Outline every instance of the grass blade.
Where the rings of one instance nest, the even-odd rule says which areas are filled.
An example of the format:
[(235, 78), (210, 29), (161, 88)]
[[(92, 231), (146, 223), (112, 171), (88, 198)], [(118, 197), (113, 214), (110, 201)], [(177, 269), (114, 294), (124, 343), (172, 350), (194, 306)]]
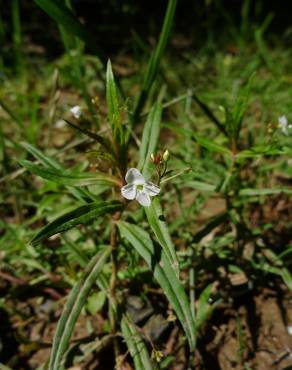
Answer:
[(123, 336), (125, 339), (131, 355), (134, 361), (135, 369), (138, 370), (156, 370), (157, 366), (153, 362), (149, 356), (147, 348), (141, 335), (138, 331), (135, 325), (133, 324), (128, 316), (124, 315), (121, 321), (121, 328)]
[(157, 74), (158, 69), (163, 55), (168, 41), (170, 36), (171, 30), (173, 23), (177, 4), (177, 0), (169, 0), (165, 16), (163, 25), (158, 44), (156, 48), (151, 56), (149, 61), (139, 97), (133, 114), (133, 124), (135, 124), (140, 115), (141, 112), (148, 97), (149, 92)]
[(162, 107), (160, 103), (156, 103), (152, 108), (148, 115), (143, 131), (141, 147), (140, 148), (138, 168), (142, 172), (144, 176), (147, 175), (148, 166), (151, 154), (155, 152), (159, 136), (160, 130), (160, 124), (162, 111)]
[(86, 301), (88, 295), (97, 278), (108, 258), (112, 249), (107, 248), (92, 259), (86, 268), (81, 279), (72, 290), (69, 296), (59, 321), (54, 338), (52, 350), (50, 359), (49, 370), (59, 370), (64, 353), (68, 347), (69, 341), (80, 313)]
[(173, 266), (169, 262), (168, 258), (163, 250), (157, 251), (154, 246), (147, 232), (135, 225), (120, 221), (118, 226), (122, 236), (131, 243), (136, 250), (147, 263), (150, 268), (153, 272), (155, 278), (159, 283), (177, 315), (187, 337), (191, 349), (195, 349), (196, 337), (196, 330), (194, 320), (191, 312), (189, 300)]
[(122, 204), (117, 201), (112, 201), (110, 202), (96, 202), (81, 206), (72, 211), (65, 214), (59, 217), (47, 225), (32, 239), (31, 244), (35, 245), (39, 243), (43, 240), (48, 238), (53, 235), (70, 229), (77, 225), (87, 223), (91, 220), (98, 217), (106, 214), (113, 213), (117, 211), (122, 209)]
[(59, 25), (63, 26), (65, 30), (83, 40), (91, 50), (93, 52), (97, 55), (101, 54), (100, 53), (100, 49), (99, 51), (96, 46), (96, 42), (94, 38), (78, 20), (71, 10), (65, 6), (63, 2), (55, 0), (34, 0), (37, 5), (42, 9)]

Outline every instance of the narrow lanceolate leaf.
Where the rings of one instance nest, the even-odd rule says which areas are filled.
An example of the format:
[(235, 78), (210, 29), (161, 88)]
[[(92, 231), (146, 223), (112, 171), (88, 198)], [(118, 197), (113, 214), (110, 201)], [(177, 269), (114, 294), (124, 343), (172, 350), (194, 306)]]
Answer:
[(58, 161), (51, 157), (46, 155), (38, 149), (32, 145), (26, 142), (21, 142), (20, 145), (24, 148), (45, 167), (49, 168), (62, 169), (62, 167), (58, 162)]
[(66, 7), (63, 1), (55, 0), (34, 0), (37, 5), (42, 9), (59, 25), (63, 26), (65, 30), (71, 34), (76, 36), (85, 42), (92, 52), (98, 55), (100, 51), (97, 48), (96, 40), (79, 21), (70, 9)]
[(211, 152), (215, 152), (232, 156), (232, 152), (227, 148), (215, 142), (208, 139), (207, 138), (193, 133), (192, 136), (194, 139), (198, 144)]
[(155, 152), (159, 136), (160, 130), (160, 124), (162, 111), (162, 107), (160, 103), (156, 103), (152, 108), (149, 113), (143, 130), (142, 140), (140, 148), (139, 157), (138, 169), (141, 171), (144, 176), (147, 175), (147, 172), (151, 154)]
[(39, 243), (43, 240), (48, 238), (58, 233), (63, 232), (72, 228), (77, 225), (86, 223), (97, 217), (102, 216), (106, 214), (111, 214), (122, 209), (122, 204), (117, 201), (113, 201), (109, 202), (96, 202), (90, 203), (86, 205), (81, 206), (72, 211), (61, 216), (47, 225), (32, 239), (31, 243), (34, 245)]
[(160, 64), (162, 57), (164, 53), (170, 36), (176, 10), (177, 0), (169, 0), (161, 32), (157, 46), (151, 56), (149, 60), (147, 68), (142, 86), (140, 95), (139, 95), (135, 109), (133, 115), (133, 123), (136, 123), (147, 99), (152, 85), (155, 80)]
[(159, 243), (163, 249), (171, 264), (178, 275), (179, 273), (179, 265), (177, 257), (173, 243), (172, 243), (168, 228), (164, 218), (161, 206), (158, 197), (157, 197), (152, 200), (150, 207), (145, 207), (145, 211), (149, 224), (157, 239)]
[(73, 331), (77, 320), (89, 294), (92, 287), (96, 282), (97, 278), (108, 258), (110, 254), (110, 248), (106, 248), (104, 251), (94, 257), (89, 263), (86, 268), (80, 281), (74, 287), (69, 295), (68, 299), (58, 323), (55, 335), (54, 337), (52, 350), (50, 359), (49, 370), (60, 370), (62, 358), (67, 348)]
[(76, 125), (69, 121), (65, 119), (63, 119), (67, 124), (76, 130), (82, 133), (88, 137), (91, 138), (100, 144), (108, 153), (113, 154), (114, 154), (112, 146), (110, 140), (96, 133), (85, 129)]
[(123, 140), (122, 123), (122, 119), (121, 117), (118, 96), (116, 87), (114, 77), (110, 60), (109, 60), (107, 64), (106, 81), (106, 95), (108, 110), (108, 118), (111, 125), (114, 137), (119, 142), (117, 143), (122, 144)]
[(67, 170), (56, 169), (50, 168), (46, 168), (38, 165), (32, 162), (25, 160), (23, 160), (19, 163), (32, 173), (45, 179), (60, 184), (68, 186), (86, 186), (99, 184), (102, 185), (108, 185), (113, 186), (119, 184), (119, 180), (116, 178), (107, 174), (99, 173), (89, 173), (71, 172)]
[(239, 194), (241, 196), (255, 196), (279, 194), (283, 193), (284, 194), (292, 194), (292, 188), (268, 188), (256, 189), (250, 188), (240, 189)]
[(191, 349), (195, 349), (196, 337), (196, 330), (193, 316), (191, 312), (189, 300), (173, 266), (170, 264), (169, 259), (163, 250), (157, 251), (154, 246), (147, 232), (135, 225), (120, 221), (118, 226), (122, 236), (131, 243), (136, 250), (146, 262), (153, 273), (155, 278), (163, 290), (175, 312), (183, 328), (188, 340)]
[(196, 327), (198, 331), (205, 323), (206, 323), (219, 302), (211, 304), (210, 302), (210, 298), (212, 293), (213, 288), (213, 284), (209, 284), (203, 291), (200, 295), (199, 300), (198, 306), (197, 308), (195, 320), (196, 320)]
[[(45, 154), (41, 151), (29, 143), (23, 142), (19, 144), (26, 149), (29, 153), (45, 167), (47, 168), (61, 170), (63, 173), (65, 170), (61, 164), (54, 158)], [(66, 185), (69, 190), (69, 192), (75, 196), (76, 198), (84, 201), (86, 199), (90, 199), (95, 200), (95, 199), (94, 195), (90, 193), (87, 189), (74, 186), (75, 187), (70, 187), (66, 181)]]
[(144, 341), (140, 333), (137, 329), (133, 322), (132, 322), (128, 316), (124, 315), (121, 321), (121, 328), (123, 336), (125, 339), (130, 353), (134, 361), (135, 369), (138, 370), (155, 370), (158, 368), (151, 359)]

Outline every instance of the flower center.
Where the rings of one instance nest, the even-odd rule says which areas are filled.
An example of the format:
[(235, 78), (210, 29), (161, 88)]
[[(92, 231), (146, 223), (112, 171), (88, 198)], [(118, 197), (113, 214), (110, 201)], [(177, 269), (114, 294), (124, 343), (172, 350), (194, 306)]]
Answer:
[(142, 191), (144, 190), (144, 186), (142, 185), (137, 185), (137, 190)]

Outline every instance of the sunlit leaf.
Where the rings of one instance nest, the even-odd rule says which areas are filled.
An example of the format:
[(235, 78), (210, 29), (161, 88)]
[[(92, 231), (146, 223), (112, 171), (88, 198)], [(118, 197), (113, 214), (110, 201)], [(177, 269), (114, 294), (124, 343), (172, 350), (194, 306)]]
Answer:
[(139, 157), (138, 169), (142, 172), (144, 176), (147, 175), (147, 171), (150, 159), (151, 154), (155, 152), (159, 136), (160, 130), (160, 123), (161, 119), (162, 107), (160, 103), (156, 103), (152, 108), (148, 115), (143, 131), (142, 140), (140, 148)]
[(167, 225), (165, 221), (160, 202), (158, 196), (152, 200), (150, 207), (145, 207), (145, 211), (149, 224), (157, 239), (159, 243), (163, 249), (166, 255), (169, 259), (170, 264), (171, 264), (178, 275), (179, 271), (179, 263), (176, 254), (175, 249), (170, 236)]
[(108, 118), (111, 125), (115, 141), (122, 145), (123, 145), (124, 140), (122, 124), (122, 120), (119, 103), (117, 90), (115, 82), (111, 64), (110, 59), (107, 64), (106, 81), (106, 93), (108, 112)]
[(189, 300), (177, 275), (177, 272), (170, 262), (163, 249), (157, 250), (154, 246), (147, 232), (135, 225), (120, 221), (118, 225), (121, 234), (136, 250), (146, 262), (153, 273), (154, 276), (163, 290), (174, 310), (181, 324), (188, 339), (189, 344), (192, 349), (195, 349), (196, 337), (196, 330), (194, 320), (191, 312)]

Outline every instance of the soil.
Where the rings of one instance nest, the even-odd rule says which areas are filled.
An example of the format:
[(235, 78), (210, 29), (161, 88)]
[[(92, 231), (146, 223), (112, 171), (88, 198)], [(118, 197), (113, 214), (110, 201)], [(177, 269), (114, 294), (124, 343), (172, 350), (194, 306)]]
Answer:
[(261, 370), (274, 369), (285, 370), (292, 369), (292, 293), (282, 288), (273, 288), (266, 289), (257, 294), (249, 293), (226, 305), (218, 308), (208, 326), (204, 329), (204, 333), (199, 340), (198, 350), (201, 355), (201, 362), (195, 366), (194, 369), (221, 369), (227, 370), (254, 369)]
[[(175, 353), (175, 361), (168, 368), (172, 370), (188, 369), (201, 370), (268, 370), (292, 370), (292, 294), (280, 282), (277, 286), (272, 284), (267, 288), (251, 291), (239, 297), (235, 297), (219, 305), (215, 310), (207, 325), (201, 330), (194, 359), (190, 360), (186, 347), (181, 344), (182, 333), (177, 325), (171, 324), (166, 331), (161, 329), (165, 321), (162, 314), (149, 309), (149, 304), (141, 308), (141, 312), (137, 312), (137, 324), (149, 332), (156, 349), (161, 350), (165, 355)], [(35, 369), (49, 359), (50, 348), (58, 317), (61, 311), (61, 305), (50, 298), (38, 306), (36, 298), (20, 303), (18, 309), (26, 316), (31, 314), (31, 319), (21, 320), (19, 315), (13, 315), (12, 322), (7, 320), (1, 336), (6, 358), (0, 359), (14, 370)], [(78, 352), (82, 353), (87, 342), (98, 341), (104, 334), (104, 318), (98, 314), (93, 317), (81, 316), (76, 326), (72, 341), (78, 348)], [(88, 354), (80, 365), (74, 365), (73, 357), (69, 358), (66, 369), (93, 370), (105, 370), (114, 369), (113, 359), (112, 342), (105, 337), (103, 346), (98, 347), (98, 353), (94, 352)], [(131, 369), (131, 361), (128, 357), (124, 360), (123, 369)], [(88, 335), (88, 327), (92, 327), (94, 335)], [(123, 350), (126, 354), (126, 349), (121, 342)]]

